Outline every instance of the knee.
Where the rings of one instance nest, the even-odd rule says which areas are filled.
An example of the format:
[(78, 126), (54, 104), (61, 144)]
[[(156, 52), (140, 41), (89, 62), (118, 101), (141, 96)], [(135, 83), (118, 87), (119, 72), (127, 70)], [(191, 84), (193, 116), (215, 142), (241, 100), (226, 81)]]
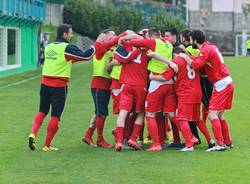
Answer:
[(213, 111), (209, 111), (208, 116), (208, 117), (210, 121), (214, 119), (217, 119), (218, 118), (217, 113)]

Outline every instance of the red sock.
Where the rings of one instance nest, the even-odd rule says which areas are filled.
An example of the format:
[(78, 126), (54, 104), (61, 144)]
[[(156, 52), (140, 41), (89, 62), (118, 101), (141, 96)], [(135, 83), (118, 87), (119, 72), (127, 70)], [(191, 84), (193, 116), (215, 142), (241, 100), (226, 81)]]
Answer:
[(84, 136), (86, 138), (91, 139), (95, 130), (95, 128), (91, 127), (90, 126)]
[(116, 131), (115, 129), (116, 133), (116, 143), (120, 143), (123, 144), (123, 142), (124, 136), (123, 138), (124, 132), (124, 127), (116, 127)]
[(221, 125), (222, 129), (223, 139), (224, 137), (225, 144), (231, 144), (231, 140), (229, 130), (228, 124), (226, 120), (220, 120)]
[(220, 119), (213, 119), (212, 121), (211, 119), (212, 128), (214, 135), (216, 139), (217, 144), (219, 145), (223, 145), (224, 143), (223, 139), (222, 130), (221, 124), (219, 120)]
[(193, 136), (191, 132), (190, 128), (187, 121), (181, 121), (177, 122), (179, 123), (181, 131), (182, 134), (184, 139), (185, 139), (185, 146), (190, 148), (191, 147), (193, 146), (193, 142), (192, 140)]
[(59, 127), (58, 124), (59, 126), (59, 119), (56, 117), (51, 117), (51, 118), (48, 125), (47, 129), (47, 133), (45, 142), (45, 146), (46, 146), (50, 147), (51, 142), (57, 131)]
[(202, 118), (204, 122), (206, 122), (208, 115), (208, 110), (203, 104), (202, 109)]
[(135, 123), (134, 125), (132, 134), (130, 138), (131, 140), (136, 141), (139, 136), (140, 132), (142, 128), (142, 125), (138, 124)]
[(142, 141), (143, 141), (144, 131), (144, 126), (145, 128), (144, 123), (144, 121), (139, 135), (139, 140)]
[(198, 127), (202, 133), (205, 137), (208, 143), (211, 139), (211, 137), (206, 125), (206, 123), (202, 120), (195, 122)]
[(159, 145), (160, 143), (159, 141), (158, 128), (156, 119), (152, 117), (146, 117), (147, 123), (147, 128), (150, 136), (152, 140), (154, 145)]
[(44, 118), (47, 116), (42, 112), (38, 112), (35, 117), (32, 125), (32, 130), (31, 130), (35, 135), (36, 136), (38, 131), (42, 124), (44, 120)]
[(175, 122), (174, 123), (175, 119), (173, 117), (170, 122), (171, 122), (172, 129), (174, 141), (174, 143), (180, 144), (180, 138), (179, 131)]
[(159, 116), (161, 117), (156, 117), (157, 124), (158, 128), (158, 132), (160, 145), (162, 145), (162, 147), (165, 143), (166, 134), (165, 133), (165, 120), (163, 116)]
[(124, 131), (124, 137), (127, 141), (128, 140), (132, 133), (133, 129), (134, 121), (135, 121), (135, 117), (133, 115), (129, 115), (126, 119), (126, 121)]
[(103, 131), (105, 120), (106, 117), (102, 116), (97, 116), (96, 118), (96, 122), (97, 136), (97, 142), (100, 142), (104, 140), (103, 135)]

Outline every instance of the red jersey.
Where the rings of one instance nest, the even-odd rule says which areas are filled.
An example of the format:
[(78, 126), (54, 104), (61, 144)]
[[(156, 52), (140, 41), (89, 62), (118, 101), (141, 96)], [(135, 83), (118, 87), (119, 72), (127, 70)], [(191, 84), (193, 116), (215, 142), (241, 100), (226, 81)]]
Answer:
[[(108, 50), (110, 50), (113, 45), (117, 44), (118, 41), (120, 37), (124, 36), (128, 33), (125, 32), (121, 34), (108, 41), (104, 42), (95, 42), (94, 46), (95, 50), (95, 55), (97, 59), (101, 59)], [(112, 80), (104, 77), (97, 76), (93, 76), (92, 79), (91, 84), (91, 88), (102, 89), (110, 89), (111, 81)]]
[(208, 80), (214, 83), (230, 75), (230, 73), (227, 67), (224, 62), (223, 58), (220, 52), (217, 47), (213, 44), (209, 42), (204, 42), (206, 43), (203, 43), (201, 48), (200, 51), (200, 55), (197, 57), (193, 58), (193, 61), (191, 67), (195, 69), (203, 67), (208, 77)]
[[(155, 51), (156, 47), (156, 40), (152, 38), (148, 39), (134, 39), (129, 42), (132, 46), (137, 47), (143, 47), (150, 50)], [(169, 42), (172, 44), (171, 40), (167, 39), (160, 39), (164, 42), (168, 41)]]
[(124, 44), (126, 46), (119, 46), (116, 51), (114, 57), (116, 59), (120, 62), (122, 63), (122, 67), (121, 72), (120, 79), (119, 81), (123, 84), (128, 84), (134, 86), (145, 87), (145, 89), (148, 85), (148, 72), (147, 68), (148, 62), (148, 58), (145, 51), (138, 49), (132, 49), (128, 46)]
[[(176, 93), (178, 97), (178, 101), (180, 101), (183, 103), (188, 103), (192, 104), (197, 103), (201, 103), (202, 95), (200, 83), (200, 79), (199, 70), (197, 69), (195, 70), (191, 68), (187, 65), (185, 60), (182, 58), (177, 56), (177, 57), (173, 59), (173, 62), (177, 64), (178, 66), (178, 72), (176, 75), (176, 81), (175, 85)], [(170, 68), (168, 68), (162, 75), (165, 79), (169, 80), (175, 75), (174, 71)]]

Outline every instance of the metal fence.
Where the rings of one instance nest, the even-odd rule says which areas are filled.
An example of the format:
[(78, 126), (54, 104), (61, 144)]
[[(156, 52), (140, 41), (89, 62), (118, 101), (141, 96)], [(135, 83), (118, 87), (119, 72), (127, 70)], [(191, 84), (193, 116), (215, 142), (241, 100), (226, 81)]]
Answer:
[(45, 0), (0, 0), (0, 15), (5, 16), (13, 16), (23, 18), (27, 18), (35, 20), (43, 21), (45, 18), (46, 8), (46, 4)]

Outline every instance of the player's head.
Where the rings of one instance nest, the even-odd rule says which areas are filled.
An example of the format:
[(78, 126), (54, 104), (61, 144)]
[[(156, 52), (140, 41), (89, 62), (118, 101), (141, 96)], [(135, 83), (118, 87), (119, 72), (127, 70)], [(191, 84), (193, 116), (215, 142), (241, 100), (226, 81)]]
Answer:
[(199, 45), (203, 44), (206, 40), (205, 33), (201, 30), (192, 30), (192, 32), (190, 34), (190, 43), (191, 43), (193, 48), (198, 48), (198, 44)]
[(105, 41), (106, 41), (110, 40), (116, 36), (115, 32), (110, 28), (103, 30), (101, 33), (105, 34)]
[(165, 37), (170, 37), (175, 43), (178, 37), (178, 32), (176, 28), (169, 28), (171, 29), (166, 29), (165, 33)]
[(191, 31), (189, 30), (184, 30), (180, 32), (180, 39), (181, 43), (186, 47), (189, 43), (190, 45), (190, 35)]
[(73, 35), (72, 26), (69, 24), (63, 24), (59, 26), (57, 30), (57, 38), (59, 39), (63, 39), (69, 42)]
[(182, 48), (178, 47), (174, 47), (173, 50), (173, 57), (177, 57), (178, 55), (178, 54), (182, 53), (186, 53), (185, 52)]
[(143, 28), (139, 29), (136, 33), (141, 36), (145, 38), (147, 33), (149, 29), (147, 28)]
[(150, 28), (152, 29), (149, 29), (146, 35), (146, 37), (151, 38), (160, 38), (161, 35), (159, 30), (155, 28)]

